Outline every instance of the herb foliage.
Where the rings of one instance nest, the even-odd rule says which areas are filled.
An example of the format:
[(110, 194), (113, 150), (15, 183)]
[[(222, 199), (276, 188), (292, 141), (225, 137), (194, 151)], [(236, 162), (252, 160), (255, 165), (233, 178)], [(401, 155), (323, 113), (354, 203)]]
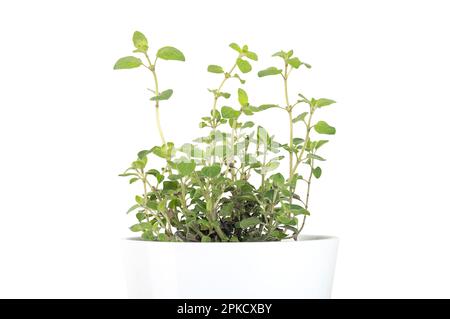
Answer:
[[(125, 56), (116, 62), (113, 69), (145, 68), (150, 72), (153, 84), (152, 94), (149, 98), (155, 109), (155, 122), (162, 144), (139, 152), (133, 162), (120, 176), (129, 178), (129, 183), (141, 183), (143, 192), (135, 196), (134, 203), (127, 213), (135, 215), (137, 222), (130, 227), (131, 231), (140, 233), (143, 240), (205, 242), (275, 241), (291, 238), (297, 239), (305, 225), (306, 218), (310, 215), (309, 202), (312, 181), (322, 176), (321, 162), (325, 160), (318, 152), (329, 141), (320, 136), (336, 134), (336, 129), (326, 122), (315, 120), (316, 113), (336, 102), (326, 98), (309, 98), (298, 92), (296, 100), (290, 100), (288, 82), (291, 72), (311, 68), (309, 64), (296, 57), (292, 51), (280, 51), (273, 54), (277, 66), (270, 66), (257, 72), (259, 78), (274, 77), (282, 81), (284, 105), (266, 104), (255, 106), (243, 87), (233, 94), (224, 90), (228, 81), (239, 81), (242, 87), (245, 83), (244, 77), (251, 71), (259, 56), (246, 45), (229, 44), (235, 55), (234, 64), (228, 68), (213, 64), (207, 67), (207, 71), (216, 74), (219, 78), (217, 87), (209, 90), (212, 95), (212, 106), (208, 115), (201, 118), (200, 127), (205, 129), (206, 136), (178, 146), (166, 140), (161, 126), (159, 108), (174, 95), (172, 89), (160, 88), (157, 74), (161, 60), (184, 62), (186, 57), (179, 49), (169, 46), (158, 49), (152, 59), (149, 54), (150, 45), (144, 34), (136, 30), (132, 39), (135, 48), (133, 52), (141, 57)], [(287, 113), (287, 127), (289, 131), (289, 141), (279, 144), (265, 128), (250, 121), (253, 114), (274, 108)], [(285, 156), (290, 168), (285, 176), (277, 170)], [(304, 133), (301, 137), (294, 136), (294, 126), (300, 127)], [(158, 157), (164, 161), (164, 167), (156, 168), (153, 164)]]

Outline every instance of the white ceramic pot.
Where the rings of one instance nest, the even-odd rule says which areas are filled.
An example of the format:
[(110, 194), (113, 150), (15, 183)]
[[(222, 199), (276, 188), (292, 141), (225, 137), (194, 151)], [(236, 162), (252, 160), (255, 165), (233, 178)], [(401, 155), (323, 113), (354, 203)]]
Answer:
[(330, 298), (336, 259), (338, 241), (337, 237), (304, 235), (297, 241), (229, 243), (183, 243), (143, 241), (133, 238), (123, 240), (123, 249), (129, 298), (154, 298), (205, 299), (218, 298), (222, 299), (233, 298), (287, 298), (291, 299), (312, 298)]

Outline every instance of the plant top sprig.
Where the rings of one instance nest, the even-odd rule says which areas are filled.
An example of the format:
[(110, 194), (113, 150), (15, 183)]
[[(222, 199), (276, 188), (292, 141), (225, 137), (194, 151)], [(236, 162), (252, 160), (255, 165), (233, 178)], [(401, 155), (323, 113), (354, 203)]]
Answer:
[(155, 107), (156, 123), (161, 141), (163, 146), (167, 145), (161, 125), (159, 106), (161, 101), (170, 99), (173, 93), (173, 89), (160, 90), (156, 70), (156, 66), (158, 59), (180, 61), (185, 61), (185, 57), (183, 53), (175, 47), (169, 46), (161, 47), (157, 52), (155, 57), (152, 62), (148, 54), (149, 46), (148, 41), (144, 34), (135, 30), (132, 40), (135, 48), (134, 53), (140, 53), (144, 55), (147, 65), (140, 58), (133, 56), (127, 56), (119, 59), (114, 65), (114, 69), (129, 69), (141, 67), (144, 67), (150, 71), (153, 77), (154, 89), (149, 89), (155, 94), (149, 99), (155, 102)]

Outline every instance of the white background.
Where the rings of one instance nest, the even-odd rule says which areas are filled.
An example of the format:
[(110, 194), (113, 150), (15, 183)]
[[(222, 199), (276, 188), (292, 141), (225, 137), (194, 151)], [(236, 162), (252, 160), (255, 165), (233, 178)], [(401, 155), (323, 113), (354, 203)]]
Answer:
[[(148, 103), (150, 79), (144, 70), (112, 71), (116, 58), (132, 53), (131, 34), (137, 29), (148, 35), (152, 52), (164, 45), (176, 46), (186, 54), (186, 63), (161, 61), (159, 68), (161, 89), (174, 88), (174, 97), (162, 105), (163, 126), (168, 139), (180, 144), (200, 135), (198, 118), (208, 113), (212, 98), (205, 88), (218, 86), (219, 76), (206, 73), (207, 64), (231, 65), (235, 52), (227, 47), (230, 42), (246, 43), (261, 56), (255, 71), (278, 62), (269, 56), (280, 49), (293, 49), (299, 57), (314, 66), (292, 76), (292, 99), (297, 92), (338, 100), (338, 104), (323, 111), (320, 117), (337, 127), (337, 134), (324, 149), (323, 177), (314, 187), (311, 202), (312, 215), (307, 224), (306, 233), (338, 235), (341, 239), (334, 288), (334, 298), (450, 297), (450, 280), (448, 183), (450, 179), (448, 141), (450, 56), (448, 7), (445, 1), (166, 1), (42, 1), (1, 1), (0, 9), (0, 297), (117, 297), (126, 297), (119, 246), (134, 218), (123, 213), (132, 203), (136, 189), (117, 176), (133, 159), (137, 151), (159, 143), (152, 108)], [(282, 102), (281, 83), (274, 78), (258, 79), (254, 72), (247, 76), (247, 90), (254, 104)], [(272, 109), (254, 118), (282, 139), (286, 137), (286, 115)], [(234, 92), (237, 84), (232, 84), (227, 90)]]

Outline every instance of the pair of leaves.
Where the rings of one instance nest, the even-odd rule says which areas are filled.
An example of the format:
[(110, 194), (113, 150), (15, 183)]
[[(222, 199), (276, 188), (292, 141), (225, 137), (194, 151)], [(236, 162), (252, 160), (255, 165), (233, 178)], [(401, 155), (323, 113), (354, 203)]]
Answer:
[[(174, 47), (167, 46), (159, 49), (157, 53), (157, 57), (164, 60), (172, 60), (185, 61), (185, 56), (181, 51)], [(114, 65), (114, 69), (130, 69), (139, 67), (143, 65), (142, 60), (136, 57), (132, 56), (127, 56), (119, 59)], [(147, 54), (148, 48), (149, 48), (148, 41), (144, 34), (138, 31), (135, 31), (132, 38), (135, 49), (133, 52)]]
[(248, 50), (248, 46), (246, 45), (245, 45), (241, 48), (238, 44), (234, 43), (231, 43), (229, 46), (236, 51), (241, 55), (246, 57), (254, 61), (258, 61), (258, 57), (256, 53)]

